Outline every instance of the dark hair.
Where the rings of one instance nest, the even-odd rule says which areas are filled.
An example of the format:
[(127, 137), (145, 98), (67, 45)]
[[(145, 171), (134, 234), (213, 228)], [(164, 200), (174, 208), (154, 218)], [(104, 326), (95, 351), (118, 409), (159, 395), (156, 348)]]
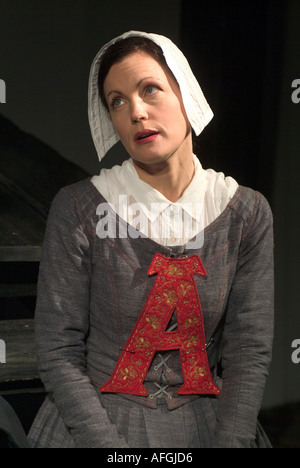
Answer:
[(112, 65), (119, 62), (128, 55), (140, 51), (144, 52), (150, 55), (164, 67), (168, 67), (161, 47), (148, 38), (140, 36), (132, 36), (125, 39), (118, 40), (106, 50), (102, 58), (99, 70), (98, 79), (98, 87), (101, 100), (106, 109), (108, 110), (107, 102), (104, 93), (104, 81)]

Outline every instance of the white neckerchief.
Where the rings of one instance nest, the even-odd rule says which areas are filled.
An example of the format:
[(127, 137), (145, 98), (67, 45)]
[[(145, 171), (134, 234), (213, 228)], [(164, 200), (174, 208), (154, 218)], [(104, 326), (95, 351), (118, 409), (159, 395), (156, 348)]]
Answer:
[(211, 169), (204, 170), (198, 158), (194, 155), (195, 175), (179, 200), (175, 204), (170, 201), (161, 193), (139, 178), (131, 159), (127, 160), (120, 166), (115, 166), (111, 169), (102, 169), (100, 175), (92, 177), (92, 182), (105, 199), (122, 219), (136, 230), (139, 234), (150, 238), (161, 245), (168, 246), (182, 245), (187, 243), (198, 234), (197, 243), (190, 243), (191, 248), (200, 247), (204, 240), (202, 231), (219, 216), (226, 207), (238, 187), (237, 181), (230, 177), (225, 177), (223, 173), (218, 173)]

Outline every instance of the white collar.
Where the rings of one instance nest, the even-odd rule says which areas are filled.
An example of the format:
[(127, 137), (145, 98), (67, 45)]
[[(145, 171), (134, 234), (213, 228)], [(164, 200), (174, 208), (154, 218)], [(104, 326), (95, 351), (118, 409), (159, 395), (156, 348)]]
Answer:
[[(178, 206), (182, 206), (187, 213), (196, 221), (199, 215), (199, 205), (203, 204), (205, 227), (215, 220), (226, 207), (238, 187), (238, 183), (231, 177), (227, 177), (221, 172), (218, 173), (211, 169), (203, 169), (201, 164), (197, 157), (194, 155), (195, 173), (191, 182), (180, 199), (174, 204), (167, 199), (158, 191), (140, 179), (130, 158), (121, 165), (117, 165), (109, 169), (102, 169), (100, 175), (92, 177), (92, 182), (108, 203), (113, 207), (116, 212), (120, 214), (119, 204), (120, 196), (126, 196), (129, 201), (141, 204), (145, 214), (151, 222), (156, 219), (157, 215), (173, 205)], [(158, 212), (151, 210), (151, 203), (162, 204), (161, 208)]]
[[(205, 173), (198, 158), (194, 155), (195, 172), (192, 180), (180, 198), (174, 203), (169, 200), (160, 192), (139, 178), (138, 174), (135, 168), (131, 158), (122, 164), (124, 181), (126, 180), (126, 186), (127, 194), (132, 196), (134, 200), (137, 200), (152, 223), (163, 211), (172, 208), (180, 208), (185, 211), (195, 220), (199, 210), (199, 204), (203, 204), (205, 195), (206, 185), (206, 180)], [(155, 209), (153, 209), (152, 204), (155, 204)]]

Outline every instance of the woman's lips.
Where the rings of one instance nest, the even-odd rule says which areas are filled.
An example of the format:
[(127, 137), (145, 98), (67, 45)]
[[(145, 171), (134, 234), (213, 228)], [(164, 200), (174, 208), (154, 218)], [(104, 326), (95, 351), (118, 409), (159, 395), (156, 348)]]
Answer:
[(147, 130), (147, 129), (140, 132), (137, 132), (134, 137), (134, 141), (138, 144), (144, 144), (149, 143), (153, 141), (158, 137), (159, 133), (158, 131), (152, 130)]

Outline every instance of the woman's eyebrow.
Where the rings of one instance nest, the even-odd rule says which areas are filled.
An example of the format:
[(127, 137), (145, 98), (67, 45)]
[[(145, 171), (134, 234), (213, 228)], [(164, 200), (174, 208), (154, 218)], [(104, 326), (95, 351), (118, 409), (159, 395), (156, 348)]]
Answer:
[(118, 90), (113, 90), (109, 91), (109, 92), (106, 97), (108, 98), (111, 94), (115, 93), (118, 94), (122, 94), (122, 92)]
[(151, 79), (158, 79), (152, 76), (148, 76), (143, 78), (137, 83), (137, 87), (144, 81)]

